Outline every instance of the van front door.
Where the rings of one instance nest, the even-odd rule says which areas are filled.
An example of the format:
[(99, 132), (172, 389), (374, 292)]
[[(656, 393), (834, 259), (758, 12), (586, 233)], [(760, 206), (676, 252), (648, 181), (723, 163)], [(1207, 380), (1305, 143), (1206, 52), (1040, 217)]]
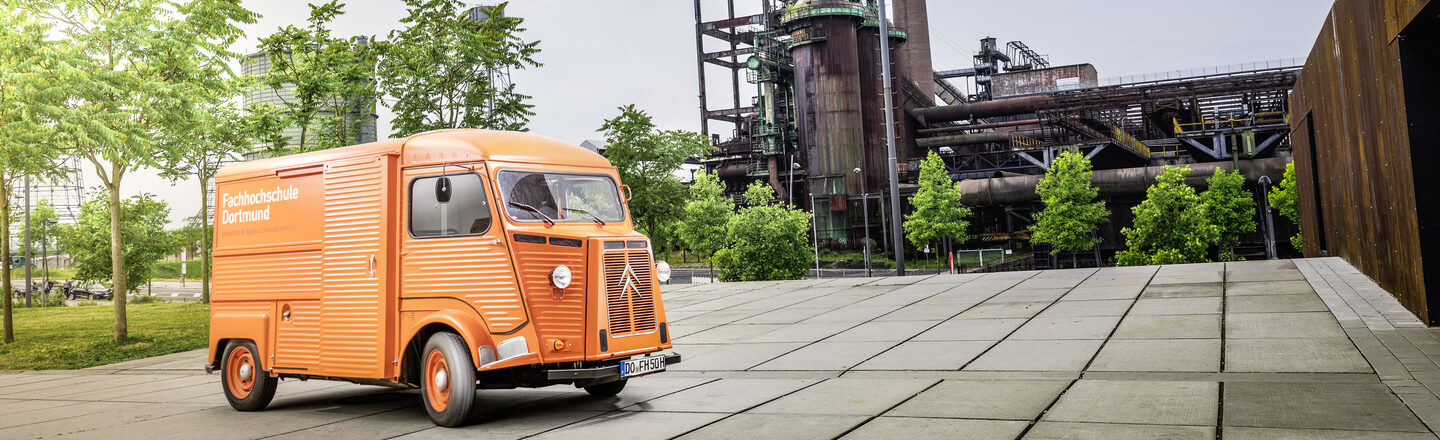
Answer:
[[(527, 323), (528, 317), (519, 290), (491, 192), (491, 183), (484, 176), (484, 164), (469, 164), (474, 170), (455, 165), (419, 167), (404, 170), (406, 218), (404, 222), (408, 232), (402, 241), (401, 260), (401, 284), (402, 312), (423, 312), (447, 304), (462, 311), (473, 311), (493, 335), (515, 331)], [(495, 359), (486, 358), (495, 351), (493, 346), (489, 352), (482, 348), (476, 366)], [(483, 344), (488, 341), (466, 341), (471, 344)]]

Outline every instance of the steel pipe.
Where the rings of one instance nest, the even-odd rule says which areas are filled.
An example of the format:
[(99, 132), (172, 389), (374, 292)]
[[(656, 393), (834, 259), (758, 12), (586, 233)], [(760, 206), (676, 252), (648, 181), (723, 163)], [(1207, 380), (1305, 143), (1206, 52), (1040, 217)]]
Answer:
[(968, 145), (986, 143), (994, 143), (1009, 142), (1013, 136), (1022, 136), (1034, 138), (1044, 137), (1044, 130), (1024, 130), (1022, 131), (1002, 131), (932, 137), (917, 139), (917, 146), (924, 148), (933, 148), (943, 146)]
[[(998, 205), (1039, 200), (1034, 190), (1042, 175), (1026, 175), (1022, 176), (967, 180), (960, 182), (961, 202), (968, 205)], [(1143, 167), (1095, 171), (1091, 182), (1104, 194), (1129, 195), (1144, 194), (1147, 188), (1155, 183), (1155, 178), (1164, 172), (1164, 166)], [(1289, 158), (1277, 157), (1239, 161), (1239, 170), (1249, 183), (1256, 183), (1260, 176), (1269, 176), (1271, 180), (1278, 180), (1283, 177), (1285, 166)], [(1236, 168), (1230, 161), (1189, 164), (1191, 170), (1186, 183), (1198, 189), (1205, 189), (1208, 185), (1206, 181), (1218, 168), (1233, 172)]]
[(944, 106), (921, 108), (914, 111), (915, 116), (925, 124), (992, 117), (1017, 115), (1037, 112), (1041, 109), (1051, 106), (1055, 103), (1053, 96), (1047, 95), (1032, 96), (966, 103)]

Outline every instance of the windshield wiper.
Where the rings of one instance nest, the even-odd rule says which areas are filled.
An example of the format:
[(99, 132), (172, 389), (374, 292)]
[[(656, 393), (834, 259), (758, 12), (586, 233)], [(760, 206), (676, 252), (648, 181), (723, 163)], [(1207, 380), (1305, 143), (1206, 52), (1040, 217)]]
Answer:
[(577, 212), (588, 216), (600, 226), (605, 226), (606, 222), (601, 219), (597, 216), (585, 210), (577, 208), (568, 208), (564, 208), (564, 211)]
[(545, 214), (539, 209), (531, 205), (510, 201), (509, 205), (529, 211), (540, 217), (547, 225), (552, 227), (555, 225), (555, 221)]

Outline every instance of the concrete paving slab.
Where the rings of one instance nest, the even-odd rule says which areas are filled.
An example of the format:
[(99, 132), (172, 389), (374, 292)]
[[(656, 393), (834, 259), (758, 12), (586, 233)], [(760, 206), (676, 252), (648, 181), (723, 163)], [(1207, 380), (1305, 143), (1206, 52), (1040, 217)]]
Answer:
[(836, 309), (832, 311), (820, 314), (808, 319), (802, 322), (836, 322), (855, 323), (864, 322), (886, 314), (891, 312), (895, 309), (890, 306), (850, 306)]
[(798, 342), (791, 343), (755, 343), (719, 345), (713, 350), (698, 355), (692, 358), (684, 354), (685, 346), (677, 347), (676, 351), (681, 353), (684, 361), (667, 369), (679, 371), (734, 371), (745, 370), (791, 352), (806, 344)]
[(1346, 335), (1332, 314), (1325, 312), (1306, 313), (1239, 313), (1226, 315), (1226, 338), (1344, 338)]
[[(650, 376), (628, 382), (623, 392), (616, 396), (605, 398), (597, 398), (582, 392), (575, 392), (560, 398), (547, 400), (547, 402), (570, 411), (608, 411), (620, 409), (709, 383), (720, 379), (701, 377), (669, 377), (663, 374)], [(567, 387), (557, 387), (562, 390)]]
[[(583, 420), (601, 416), (601, 412), (560, 410), (537, 410), (501, 412), (485, 415), (475, 424), (457, 428), (438, 427), (434, 426), (395, 438), (407, 440), (441, 440), (464, 439), (496, 440), (521, 438), (548, 431)], [(428, 422), (428, 418), (422, 419)]]
[(785, 326), (785, 324), (728, 324), (714, 327), (695, 333), (676, 337), (675, 341), (682, 341), (687, 344), (718, 344), (738, 342), (743, 342), (760, 335), (771, 332)]
[(1168, 284), (1148, 285), (1139, 296), (1146, 299), (1179, 298), (1218, 297), (1223, 295), (1223, 284), (1218, 282), (1211, 283), (1177, 284)]
[(960, 369), (996, 343), (995, 341), (916, 341), (912, 340), (900, 344), (856, 366), (854, 370), (932, 370), (951, 371)]
[(752, 368), (757, 371), (772, 370), (801, 371), (832, 370), (846, 370), (898, 344), (895, 340), (890, 342), (818, 342), (804, 347)]
[(678, 438), (689, 440), (716, 439), (748, 439), (771, 438), (796, 439), (833, 439), (867, 420), (866, 416), (828, 415), (822, 414), (816, 415), (756, 414), (742, 413), (729, 417)]
[(1222, 310), (1222, 298), (1216, 297), (1190, 297), (1186, 298), (1139, 298), (1130, 310), (1129, 315), (1178, 315), (1201, 314), (1219, 314)]
[(752, 413), (807, 415), (819, 414), (865, 416), (876, 416), (935, 384), (937, 380), (923, 379), (855, 379), (842, 377), (828, 380), (795, 392), (748, 411)]
[(1038, 380), (945, 380), (886, 413), (885, 416), (902, 417), (956, 418), (977, 419), (1020, 420), (1027, 421), (1035, 419), (1070, 385), (1070, 381)]
[(920, 341), (962, 341), (967, 340), (990, 341), (997, 341), (1004, 338), (1027, 321), (1023, 318), (1011, 318), (1007, 319), (953, 319), (945, 321), (926, 331), (916, 336), (913, 340)]
[[(1174, 440), (1197, 439), (1216, 439), (1215, 427), (1189, 426), (1143, 425), (1092, 423), (1058, 422), (1040, 421), (1022, 438), (1029, 440), (1137, 440), (1163, 439)], [(1230, 437), (1227, 429), (1226, 438)]]
[(1315, 294), (1314, 288), (1307, 282), (1298, 281), (1269, 281), (1247, 282), (1232, 282), (1226, 283), (1225, 294), (1238, 296), (1247, 295), (1299, 294)]
[(607, 439), (665, 439), (674, 437), (699, 428), (726, 417), (724, 413), (654, 412), (633, 412), (623, 411), (604, 414), (528, 438), (550, 440), (584, 440)]
[(1225, 343), (1225, 370), (1239, 372), (1322, 372), (1369, 373), (1373, 371), (1365, 359), (1349, 340), (1344, 338), (1311, 338), (1307, 339), (1227, 339)]
[(1205, 270), (1183, 271), (1177, 271), (1170, 273), (1164, 270), (1174, 266), (1165, 266), (1151, 281), (1149, 285), (1179, 284), (1214, 283), (1223, 281), (1221, 272), (1218, 270), (1209, 271)]
[(985, 302), (988, 303), (1027, 303), (1036, 302), (1047, 303), (1056, 301), (1070, 291), (1070, 288), (1026, 289), (1018, 286), (993, 297)]
[(377, 438), (390, 438), (436, 427), (428, 418), (423, 407), (418, 404), (394, 410), (290, 432), (269, 438), (279, 440), (346, 439)]
[(1080, 371), (1091, 359), (1104, 341), (1100, 340), (1006, 340), (1001, 342), (970, 364), (964, 370), (1037, 371)]
[(1102, 340), (1108, 338), (1120, 320), (1120, 316), (1084, 317), (1041, 317), (1037, 316), (1015, 331), (1008, 339), (1013, 340), (1078, 339), (1097, 339)]
[(1105, 344), (1087, 371), (1158, 371), (1181, 372), (1219, 372), (1221, 365), (1221, 343), (1219, 339), (1112, 339)]
[(965, 319), (1010, 318), (1030, 318), (1037, 314), (1051, 303), (1045, 302), (1029, 302), (1027, 303), (986, 303), (978, 305), (956, 316), (956, 318)]
[(1328, 306), (1315, 294), (1278, 294), (1276, 295), (1238, 295), (1227, 298), (1227, 311), (1231, 313), (1266, 313), (1289, 312), (1329, 312)]
[(1140, 295), (1143, 285), (1114, 286), (1088, 286), (1083, 285), (1070, 290), (1067, 294), (1060, 298), (1060, 302), (1077, 301), (1108, 300), (1131, 300), (1136, 298)]
[(748, 409), (819, 382), (811, 379), (722, 379), (627, 407), (624, 411), (655, 412), (700, 412), (735, 413)]
[(1434, 434), (1426, 433), (1384, 432), (1350, 431), (1314, 429), (1290, 429), (1268, 428), (1226, 427), (1224, 431), (1225, 438), (1235, 440), (1433, 440), (1437, 438)]
[(1029, 423), (1024, 421), (1008, 421), (986, 420), (918, 418), (891, 417), (879, 417), (859, 427), (842, 438), (844, 440), (903, 440), (935, 438), (988, 440), (995, 439), (1012, 439), (1020, 435)]
[(1195, 338), (1204, 339), (1218, 339), (1221, 335), (1221, 315), (1163, 315), (1143, 316), (1133, 315), (1123, 318), (1112, 338), (1119, 339), (1191, 339)]
[(1062, 297), (1062, 300), (1053, 304), (1037, 316), (1038, 318), (1059, 317), (1116, 317), (1123, 316), (1134, 301), (1129, 300), (1099, 300), (1077, 301), (1065, 301)]
[(1226, 274), (1226, 280), (1234, 282), (1255, 281), (1305, 280), (1300, 271), (1293, 269), (1272, 269), (1270, 270), (1229, 270)]
[(933, 321), (949, 319), (975, 306), (981, 300), (967, 300), (967, 302), (945, 303), (938, 304), (926, 303), (918, 303), (899, 308), (892, 312), (877, 318), (873, 321)]
[[(182, 416), (194, 412), (206, 410), (206, 406), (169, 404), (106, 403), (93, 402), (80, 405), (70, 406), (44, 411), (51, 413), (45, 420), (38, 420), (33, 417), (18, 417), (22, 420), (31, 422), (22, 424), (7, 420), (6, 427), (0, 430), (0, 438), (37, 438), (62, 433), (84, 433), (88, 431), (106, 429), (115, 430), (122, 429), (127, 425), (136, 424), (169, 416)], [(143, 430), (129, 431), (131, 437), (146, 435)]]
[(1054, 406), (1045, 414), (1044, 421), (1166, 425), (1212, 426), (1216, 423), (1218, 412), (1219, 384), (1214, 382), (1184, 381), (1110, 381), (1081, 379), (1071, 386)]
[(1227, 383), (1225, 387), (1223, 423), (1228, 437), (1230, 427), (1289, 428), (1370, 431), (1428, 432), (1427, 428), (1382, 383), (1275, 383), (1254, 382), (1250, 383)]
[(861, 324), (825, 339), (828, 342), (854, 342), (901, 341), (906, 340), (940, 323), (940, 321), (874, 321)]
[(760, 343), (793, 342), (812, 342), (824, 339), (846, 330), (856, 325), (856, 323), (838, 322), (821, 322), (817, 323), (798, 323), (785, 326), (764, 334), (751, 338), (752, 342)]

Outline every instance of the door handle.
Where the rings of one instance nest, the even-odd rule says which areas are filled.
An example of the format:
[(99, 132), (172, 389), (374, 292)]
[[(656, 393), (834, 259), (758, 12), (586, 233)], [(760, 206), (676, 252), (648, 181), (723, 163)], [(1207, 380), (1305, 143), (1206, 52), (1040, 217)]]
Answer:
[(369, 260), (369, 266), (368, 270), (370, 278), (375, 278), (376, 255), (371, 254)]

